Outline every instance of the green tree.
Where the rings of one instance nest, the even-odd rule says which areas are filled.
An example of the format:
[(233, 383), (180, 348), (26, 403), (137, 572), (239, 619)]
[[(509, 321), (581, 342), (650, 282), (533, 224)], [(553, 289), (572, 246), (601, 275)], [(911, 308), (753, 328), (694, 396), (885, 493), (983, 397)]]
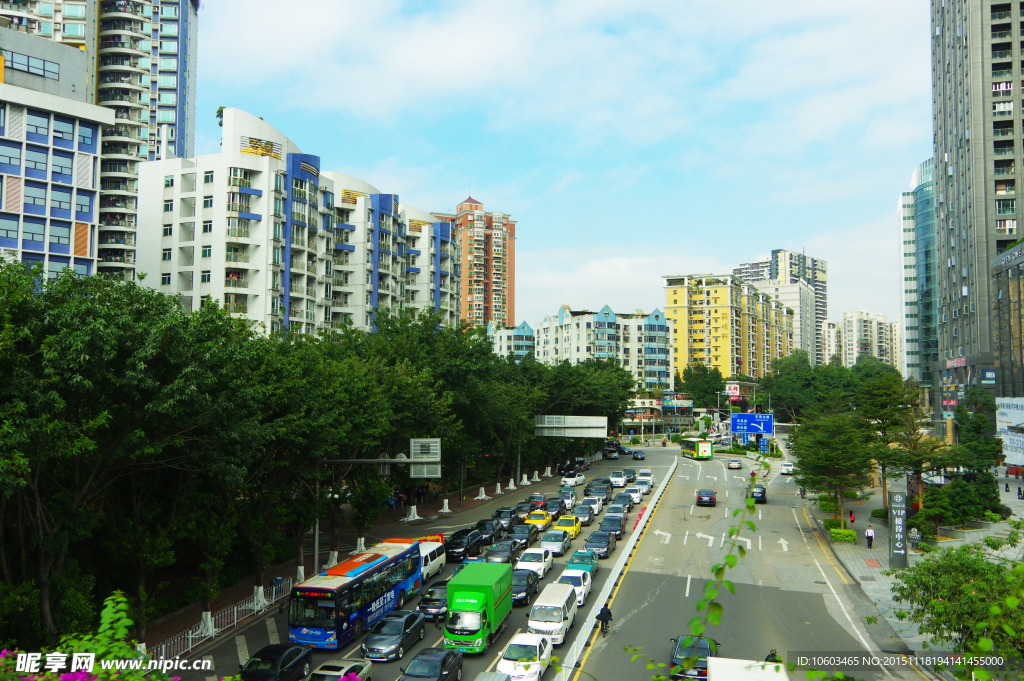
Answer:
[(908, 412), (920, 401), (920, 387), (913, 381), (904, 382), (898, 373), (883, 372), (874, 377), (862, 380), (856, 391), (857, 414), (868, 423), (872, 434), (871, 455), (878, 468), (882, 491), (883, 507), (888, 508), (888, 479), (895, 476), (900, 470), (901, 456), (894, 443)]
[(681, 390), (688, 398), (693, 400), (694, 406), (700, 408), (714, 408), (718, 406), (720, 393), (724, 390), (725, 382), (717, 367), (710, 367), (700, 362), (695, 362), (685, 367), (682, 373)]
[(980, 388), (969, 388), (965, 393), (965, 397), (958, 405), (954, 416), (957, 427), (958, 442), (963, 452), (960, 461), (962, 465), (976, 471), (986, 471), (1002, 461), (1002, 441), (994, 436), (994, 422), (996, 410), (995, 400), (990, 394)]
[(781, 413), (788, 422), (798, 422), (806, 409), (811, 405), (814, 398), (813, 389), (813, 372), (807, 351), (797, 350), (790, 355), (772, 360), (771, 372), (761, 380), (759, 387), (758, 402), (765, 408), (770, 400), (772, 407), (776, 414)]
[(930, 414), (922, 407), (915, 403), (901, 412), (895, 420), (891, 431), (892, 447), (898, 454), (897, 463), (900, 470), (905, 471), (913, 477), (917, 491), (917, 503), (919, 509), (923, 506), (924, 474), (942, 469), (950, 464), (954, 453), (951, 447), (944, 442), (935, 438), (931, 434)]
[(940, 486), (929, 486), (923, 497), (923, 504), (919, 509), (908, 521), (909, 526), (921, 529), (928, 528), (930, 533), (937, 536), (941, 524), (949, 522), (953, 515), (946, 489)]
[(842, 414), (806, 421), (797, 429), (793, 441), (793, 451), (796, 456), (795, 477), (800, 486), (810, 489), (830, 492), (838, 501), (841, 517), (845, 517), (844, 492), (862, 489), (867, 483), (867, 474), (872, 465), (867, 445), (869, 436), (862, 422), (851, 415)]
[(895, 367), (872, 355), (863, 353), (858, 356), (854, 365), (851, 369), (852, 373), (858, 381), (871, 380), (888, 373), (899, 375), (898, 371)]
[(946, 495), (949, 505), (951, 519), (959, 523), (962, 527), (966, 527), (967, 521), (979, 518), (985, 510), (978, 495), (975, 487), (960, 477), (955, 477), (946, 486)]

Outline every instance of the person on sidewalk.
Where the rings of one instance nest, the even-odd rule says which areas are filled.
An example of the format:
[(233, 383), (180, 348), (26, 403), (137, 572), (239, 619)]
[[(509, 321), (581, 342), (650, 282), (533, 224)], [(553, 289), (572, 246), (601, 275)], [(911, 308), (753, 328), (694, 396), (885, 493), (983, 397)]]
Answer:
[(871, 549), (872, 547), (873, 541), (875, 534), (873, 528), (869, 525), (865, 532), (865, 536), (867, 543), (868, 548)]
[(853, 510), (851, 510), (850, 515), (850, 524), (851, 528), (853, 528), (855, 521), (855, 514)]
[(1021, 486), (1018, 486), (1017, 497), (1019, 499), (1024, 499), (1024, 492), (1022, 492), (1022, 490)]

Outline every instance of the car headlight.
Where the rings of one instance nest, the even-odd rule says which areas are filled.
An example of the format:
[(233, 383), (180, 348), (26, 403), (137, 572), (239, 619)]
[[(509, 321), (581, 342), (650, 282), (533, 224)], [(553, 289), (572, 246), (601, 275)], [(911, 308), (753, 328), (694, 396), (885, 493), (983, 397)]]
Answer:
[(389, 652), (394, 650), (398, 648), (398, 644), (397, 643), (388, 646), (383, 649), (383, 652)]

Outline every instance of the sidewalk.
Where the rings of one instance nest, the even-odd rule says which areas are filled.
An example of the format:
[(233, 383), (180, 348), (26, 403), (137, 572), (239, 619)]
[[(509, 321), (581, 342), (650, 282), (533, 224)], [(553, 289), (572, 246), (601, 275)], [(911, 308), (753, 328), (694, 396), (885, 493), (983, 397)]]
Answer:
[[(870, 598), (883, 618), (906, 645), (913, 651), (922, 651), (929, 637), (920, 634), (916, 624), (901, 621), (895, 617), (895, 612), (900, 609), (899, 603), (894, 602), (891, 590), (894, 579), (881, 574), (889, 569), (888, 558), (889, 529), (885, 523), (870, 517), (871, 511), (883, 507), (881, 489), (870, 490), (871, 497), (864, 501), (845, 501), (846, 519), (849, 524), (849, 511), (854, 510), (856, 521), (852, 528), (858, 532), (858, 538), (856, 544), (842, 543), (832, 543), (828, 534), (822, 530), (822, 537), (848, 572), (859, 584), (864, 593)], [(872, 549), (868, 549), (863, 532), (870, 525), (876, 531)], [(832, 515), (820, 512), (815, 502), (809, 509), (817, 522)], [(924, 554), (912, 552), (907, 556), (911, 565), (920, 560)], [(899, 480), (890, 481), (889, 489), (905, 489), (905, 484)]]

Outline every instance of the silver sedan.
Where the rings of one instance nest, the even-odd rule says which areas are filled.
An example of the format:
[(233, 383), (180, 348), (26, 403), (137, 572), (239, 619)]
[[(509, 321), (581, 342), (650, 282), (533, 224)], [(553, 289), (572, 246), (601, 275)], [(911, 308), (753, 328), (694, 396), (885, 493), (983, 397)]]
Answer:
[(361, 681), (369, 681), (372, 677), (373, 663), (368, 660), (358, 659), (335, 659), (326, 661), (317, 668), (310, 677), (308, 681), (340, 681), (343, 676), (350, 673), (356, 674)]
[(548, 530), (542, 537), (540, 548), (550, 550), (555, 556), (563, 556), (569, 550), (571, 543), (571, 539), (569, 533), (563, 530)]

